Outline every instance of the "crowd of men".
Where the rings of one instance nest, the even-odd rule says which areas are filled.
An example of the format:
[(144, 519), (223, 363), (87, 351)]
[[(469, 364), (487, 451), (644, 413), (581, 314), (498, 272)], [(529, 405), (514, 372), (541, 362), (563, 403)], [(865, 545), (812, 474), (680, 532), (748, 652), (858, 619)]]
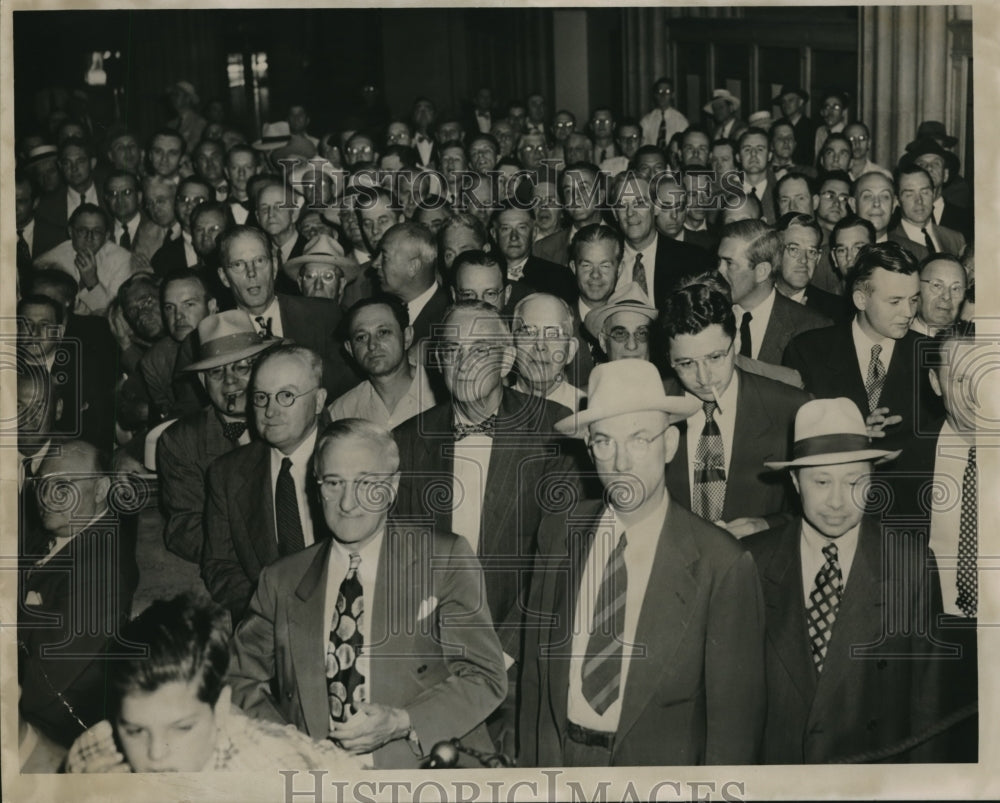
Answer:
[[(977, 432), (986, 400), (974, 390), (986, 346), (975, 339), (972, 194), (943, 125), (925, 121), (894, 164), (875, 164), (870, 133), (840, 89), (819, 97), (820, 120), (807, 117), (808, 92), (784, 85), (768, 111), (741, 118), (739, 97), (717, 89), (694, 124), (675, 108), (672, 81), (661, 77), (641, 118), (597, 107), (586, 122), (534, 95), (500, 109), (486, 87), (454, 115), (418, 97), (408, 119), (314, 136), (303, 105), (248, 138), (183, 80), (168, 91), (177, 119), (151, 133), (71, 119), (18, 143), (17, 219), (21, 765), (48, 740), (72, 772), (232, 767), (231, 754), (199, 732), (237, 711), (287, 726), (375, 768), (419, 767), (442, 741), (528, 767), (977, 760)], [(166, 549), (198, 567), (212, 605), (181, 600), (136, 620), (136, 475), (154, 475)], [(146, 638), (163, 673), (141, 668), (132, 650)], [(111, 706), (102, 692), (109, 672), (122, 685)], [(211, 605), (228, 611), (232, 637)], [(166, 648), (163, 623), (180, 633)]]

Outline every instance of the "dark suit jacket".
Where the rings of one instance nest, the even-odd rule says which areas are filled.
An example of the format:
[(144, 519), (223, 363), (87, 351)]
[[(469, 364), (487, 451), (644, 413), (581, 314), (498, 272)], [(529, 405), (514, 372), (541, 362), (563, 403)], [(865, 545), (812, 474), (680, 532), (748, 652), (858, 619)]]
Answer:
[[(784, 474), (770, 471), (764, 467), (764, 461), (785, 460), (790, 450), (795, 416), (800, 406), (811, 398), (808, 394), (781, 382), (736, 369), (735, 376), (739, 377), (735, 427), (726, 486), (722, 520), (727, 522), (740, 517), (764, 517), (771, 528), (789, 518), (788, 479)], [(679, 500), (688, 510), (692, 508), (688, 461), (693, 459), (687, 449), (687, 428), (692, 425), (700, 431), (704, 423), (704, 415), (697, 413), (689, 419), (676, 424), (681, 433), (678, 451), (667, 467), (667, 486), (673, 498)], [(677, 381), (672, 379), (665, 382), (665, 391), (670, 395), (683, 395), (683, 389)]]
[(657, 234), (657, 241), (655, 263), (654, 296), (653, 303), (658, 309), (663, 310), (668, 297), (680, 282), (689, 277), (714, 270), (715, 263), (711, 255), (705, 249), (687, 242), (679, 242), (662, 234)]
[(443, 285), (438, 284), (434, 293), (416, 318), (410, 322), (414, 332), (414, 343), (418, 343), (433, 334), (433, 327), (441, 322), (445, 312), (452, 303), (450, 293)]
[[(965, 238), (958, 232), (938, 224), (934, 231), (942, 247), (943, 251), (956, 257), (960, 257), (966, 246)], [(889, 240), (897, 243), (910, 251), (919, 262), (931, 253), (924, 243), (911, 240), (900, 225), (889, 230), (887, 236)]]
[[(298, 296), (302, 295), (297, 280), (298, 269), (294, 270), (294, 277), (286, 273), (284, 269), (280, 269), (277, 274), (275, 284), (276, 292), (291, 295)], [(303, 255), (306, 242), (305, 238), (296, 233), (296, 239), (288, 257), (289, 260)]]
[(106, 320), (101, 316), (69, 314), (64, 335), (68, 360), (53, 371), (57, 391), (64, 400), (63, 415), (56, 428), (67, 435), (79, 433), (80, 437), (107, 451), (113, 451), (116, 419), (115, 386), (121, 374), (118, 348)]
[(683, 242), (696, 246), (708, 252), (713, 259), (713, 267), (715, 267), (714, 256), (718, 246), (718, 237), (709, 229), (695, 231), (685, 228)]
[(831, 321), (835, 322), (843, 320), (852, 316), (854, 312), (853, 307), (848, 299), (822, 289), (810, 283), (806, 289), (805, 306), (815, 310), (820, 314)]
[(821, 674), (815, 671), (808, 639), (801, 561), (801, 519), (795, 519), (781, 527), (750, 536), (746, 541), (760, 572), (767, 615), (767, 715), (763, 758), (766, 763), (783, 764), (886, 761), (896, 762), (937, 760), (926, 744), (913, 750), (899, 750), (905, 740), (940, 722), (942, 657), (932, 623), (942, 607), (934, 557), (923, 541), (905, 533), (886, 533), (877, 517), (865, 516)]
[[(504, 698), (507, 686), (502, 653), (481, 600), (482, 574), (464, 538), (395, 524), (389, 520), (381, 549), (374, 590), (364, 589), (366, 615), (370, 617), (368, 701), (406, 709), (425, 755), (439, 741), (462, 737), (464, 745), (491, 753), (493, 749), (483, 722)], [(329, 732), (329, 710), (323, 649), (330, 626), (324, 620), (330, 541), (285, 558), (263, 571), (247, 617), (238, 628), (231, 643), (232, 662), (226, 680), (233, 688), (233, 701), (252, 716), (294, 725), (314, 739), (324, 740)], [(418, 758), (405, 740), (395, 740), (373, 752), (376, 768), (418, 768)], [(397, 621), (401, 611), (407, 619)]]
[[(793, 126), (796, 145), (791, 158), (796, 164), (805, 165), (813, 165), (815, 161), (815, 136), (817, 125), (815, 121), (803, 114)], [(788, 118), (782, 117), (775, 123), (789, 123)]]
[[(274, 496), (270, 470), (270, 446), (262, 441), (254, 441), (217, 458), (207, 469), (207, 496), (204, 521), (205, 537), (201, 559), (201, 575), (213, 599), (230, 610), (235, 625), (244, 615), (262, 569), (279, 559), (277, 534), (275, 530)], [(327, 534), (314, 484), (310, 482), (308, 492), (311, 504), (313, 532), (316, 542), (322, 541)]]
[(188, 267), (186, 253), (183, 236), (179, 236), (174, 240), (163, 243), (159, 249), (155, 252), (150, 260), (154, 273), (161, 278), (176, 270), (182, 270)]
[(949, 203), (946, 198), (942, 213), (938, 222), (940, 226), (945, 227), (961, 234), (968, 243), (974, 240), (974, 217), (968, 209), (954, 203)]
[[(756, 763), (765, 708), (763, 635), (764, 615), (760, 589), (752, 559), (728, 533), (703, 521), (671, 499), (657, 544), (650, 579), (639, 616), (635, 642), (646, 649), (645, 657), (631, 662), (611, 758), (612, 766), (643, 766)], [(519, 763), (524, 766), (563, 766), (562, 746), (565, 740), (568, 679), (576, 601), (583, 570), (604, 504), (592, 500), (579, 507), (569, 519), (566, 514), (545, 516), (539, 534), (539, 552), (526, 620), (521, 687)]]
[[(526, 598), (538, 525), (545, 510), (544, 501), (569, 488), (568, 493), (580, 495), (576, 477), (571, 474), (582, 466), (582, 456), (574, 444), (558, 437), (553, 430), (554, 422), (566, 417), (566, 409), (558, 404), (505, 387), (493, 439), (482, 510), (478, 554), (485, 573), (487, 599), (504, 650), (513, 657), (518, 656), (521, 606)], [(393, 433), (400, 450), (400, 484), (394, 513), (397, 518), (418, 518), (432, 521), (435, 530), (451, 531), (452, 515), (451, 491), (454, 461), (453, 411), (450, 403), (440, 404), (399, 425)], [(448, 498), (437, 502), (442, 492)]]
[(166, 521), (163, 538), (167, 548), (184, 559), (200, 564), (204, 540), (204, 522), (207, 473), (209, 465), (218, 457), (235, 449), (236, 445), (224, 436), (221, 424), (213, 408), (208, 408), (177, 421), (161, 433), (156, 449), (156, 467), (159, 478), (160, 504)]
[(564, 264), (551, 261), (535, 255), (531, 255), (525, 264), (521, 280), (519, 282), (536, 291), (552, 294), (563, 299), (568, 304), (572, 306), (576, 303), (578, 296), (578, 290), (575, 274)]
[[(70, 239), (68, 231), (68, 221), (72, 210), (67, 209), (67, 187), (63, 185), (57, 189), (41, 197), (35, 210), (36, 228), (32, 253), (34, 259), (64, 241)], [(98, 180), (96, 175), (93, 182), (97, 188), (98, 205), (107, 211)], [(44, 221), (44, 225), (39, 229), (37, 221)], [(54, 238), (50, 243), (47, 238)], [(44, 235), (40, 240), (39, 235)]]
[[(34, 227), (31, 240), (28, 244), (32, 260), (70, 238), (68, 232), (66, 223), (60, 226), (47, 219), (34, 215)], [(19, 271), (25, 272), (31, 270), (31, 262), (26, 265), (18, 264)]]
[(812, 309), (787, 298), (775, 290), (775, 300), (757, 357), (760, 361), (780, 364), (787, 345), (796, 335), (809, 330), (827, 326), (831, 323), (829, 319)]
[[(136, 524), (134, 516), (110, 513), (81, 530), (65, 548), (41, 568), (34, 565), (41, 555), (22, 556), (19, 596), (22, 601), (32, 594), (40, 596), (41, 604), (20, 606), (18, 620), (20, 707), (26, 719), (59, 743), (67, 746), (86, 728), (107, 717), (105, 652), (113, 645), (115, 651), (135, 655), (116, 636), (130, 615), (132, 601), (138, 582), (138, 570), (135, 558)], [(69, 712), (56, 693), (60, 692), (84, 726)]]
[(570, 230), (566, 228), (558, 230), (535, 242), (532, 247), (532, 253), (539, 258), (568, 267), (570, 258), (569, 252), (570, 236)]
[[(807, 391), (817, 398), (848, 397), (856, 404), (865, 418), (870, 412), (865, 384), (855, 351), (850, 320), (841, 323), (801, 334), (790, 343), (785, 353), (784, 364), (797, 370), (802, 377)], [(920, 358), (917, 345), (923, 337), (911, 330), (895, 344), (878, 405), (904, 417), (901, 423), (888, 429), (880, 448), (893, 449), (905, 446), (916, 432), (927, 431), (933, 417), (931, 411), (925, 411), (920, 402), (921, 397), (931, 393), (928, 380), (917, 372), (917, 362)]]

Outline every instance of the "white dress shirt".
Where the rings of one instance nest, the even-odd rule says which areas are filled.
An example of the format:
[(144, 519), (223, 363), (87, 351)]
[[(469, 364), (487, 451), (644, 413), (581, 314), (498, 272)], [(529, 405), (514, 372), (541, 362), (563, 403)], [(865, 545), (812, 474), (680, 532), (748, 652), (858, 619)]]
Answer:
[[(734, 436), (739, 383), (739, 372), (734, 371), (731, 381), (718, 400), (719, 404), (713, 417), (720, 431), (723, 443), (725, 473), (728, 483)], [(695, 495), (695, 457), (705, 421), (703, 408), (687, 419), (686, 442), (688, 454), (687, 469), (691, 498), (689, 502), (693, 507)], [(687, 391), (685, 396), (703, 405), (702, 401)]]
[(80, 287), (77, 297), (75, 312), (79, 314), (105, 315), (109, 304), (116, 297), (119, 287), (132, 273), (131, 252), (109, 241), (104, 243), (95, 255), (98, 283), (92, 288), (86, 288), (81, 281), (80, 274), (75, 262), (76, 254), (71, 240), (66, 240), (38, 257), (33, 265), (37, 268), (46, 267), (57, 268), (67, 273), (77, 281)]
[[(606, 509), (597, 529), (585, 564), (576, 598), (572, 635), (572, 655), (569, 667), (569, 684), (567, 700), (567, 718), (578, 725), (597, 731), (615, 733), (618, 728), (623, 702), (627, 689), (632, 647), (636, 646), (636, 630), (650, 578), (654, 557), (669, 505), (669, 495), (665, 493), (662, 503), (642, 521), (626, 528), (610, 507)], [(623, 646), (621, 677), (618, 697), (602, 714), (598, 714), (587, 701), (582, 690), (582, 670), (597, 600), (606, 563), (627, 528), (624, 554), (627, 576), (624, 629), (621, 639)], [(639, 654), (639, 666), (644, 662)]]
[(193, 246), (193, 242), (191, 233), (186, 231), (181, 230), (181, 234), (184, 246), (186, 266), (190, 269), (198, 266), (198, 256)]
[(640, 124), (644, 145), (656, 145), (661, 120), (666, 122), (665, 137), (665, 142), (669, 143), (675, 133), (684, 131), (689, 125), (687, 118), (677, 110), (671, 107), (664, 110), (654, 109), (641, 118)]
[[(751, 338), (751, 357), (757, 360), (762, 343), (773, 309), (776, 292), (776, 288), (772, 287), (771, 292), (763, 301), (750, 311), (752, 315), (749, 326)], [(741, 345), (740, 328), (742, 324), (743, 315), (747, 310), (737, 303), (733, 307), (736, 319), (737, 331), (736, 341), (734, 347), (739, 354)]]
[(374, 422), (388, 429), (392, 429), (412, 417), (434, 406), (435, 400), (424, 366), (418, 364), (414, 368), (414, 377), (407, 392), (397, 403), (394, 409), (390, 412), (370, 380), (366, 380), (359, 385), (343, 394), (327, 407), (332, 422), (346, 418), (360, 418)]
[[(900, 222), (901, 227), (908, 238), (915, 243), (926, 246), (923, 232), (921, 228), (901, 217)], [(928, 220), (925, 226), (927, 232), (934, 244), (934, 250), (937, 252), (942, 250), (941, 244), (932, 221)]]
[(33, 240), (33, 236), (35, 224), (34, 217), (22, 228), (21, 235), (28, 245), (29, 256), (34, 257), (36, 251)]
[(524, 268), (528, 260), (527, 256), (516, 263), (508, 263), (507, 272), (507, 277), (508, 281), (517, 281), (522, 280)]
[(883, 375), (887, 375), (888, 369), (896, 341), (892, 338), (886, 338), (876, 341), (872, 339), (862, 330), (855, 317), (851, 327), (856, 356), (862, 380), (866, 382), (871, 358), (871, 351), (873, 346), (879, 344), (883, 347), (878, 359), (883, 368)]
[[(290, 472), (294, 482), (300, 520), (304, 538), (304, 544), (307, 548), (315, 542), (307, 491), (308, 483), (313, 480), (310, 465), (319, 429), (314, 428), (313, 432), (288, 456), (276, 448), (270, 447), (270, 476), (272, 497), (274, 501), (277, 481), (283, 459), (287, 456), (292, 462)], [(275, 518), (275, 532), (277, 535), (277, 511), (276, 504), (272, 504)]]
[(280, 307), (278, 303), (277, 297), (275, 297), (266, 309), (258, 316), (248, 311), (245, 311), (255, 329), (259, 327), (256, 317), (263, 317), (265, 320), (270, 319), (272, 336), (280, 338), (284, 336), (280, 312)]
[(801, 566), (805, 607), (810, 607), (810, 595), (815, 586), (816, 576), (827, 559), (821, 550), (828, 544), (835, 543), (838, 551), (838, 561), (842, 574), (842, 589), (846, 589), (848, 578), (857, 547), (860, 529), (860, 523), (843, 535), (835, 539), (827, 538), (803, 518), (800, 543), (801, 557)]
[(945, 613), (965, 617), (964, 612), (956, 605), (958, 596), (957, 577), (961, 512), (961, 493), (964, 473), (967, 465), (968, 449), (975, 443), (969, 434), (958, 433), (946, 419), (938, 436), (934, 470), (934, 484), (941, 487), (941, 493), (930, 494), (931, 504), (930, 537), (929, 546), (937, 559)]
[(128, 231), (131, 244), (131, 248), (135, 246), (137, 231), (141, 222), (141, 215), (137, 212), (130, 220), (123, 224), (115, 218), (114, 225), (114, 230), (113, 237), (116, 244), (120, 243), (122, 235), (126, 228)]
[(419, 153), (421, 164), (429, 164), (434, 144), (433, 139), (424, 136), (415, 132), (413, 139), (413, 145)]
[[(67, 220), (81, 204), (81, 195), (78, 191), (67, 186), (66, 190), (67, 202)], [(84, 202), (96, 205), (100, 205), (99, 203), (96, 185), (92, 182), (89, 188), (83, 194)]]

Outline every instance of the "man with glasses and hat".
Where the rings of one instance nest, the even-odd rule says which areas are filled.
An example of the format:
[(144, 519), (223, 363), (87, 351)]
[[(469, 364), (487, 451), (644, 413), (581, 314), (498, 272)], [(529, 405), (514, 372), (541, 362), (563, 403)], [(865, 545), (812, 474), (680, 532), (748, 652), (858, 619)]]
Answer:
[(860, 409), (848, 398), (807, 401), (797, 412), (792, 461), (766, 461), (769, 470), (788, 469), (801, 501), (802, 516), (774, 529), (750, 537), (746, 542), (761, 574), (767, 613), (767, 712), (762, 761), (773, 764), (933, 761), (940, 714), (940, 674), (946, 661), (935, 635), (942, 602), (933, 553), (910, 529), (897, 532), (866, 507), (874, 465), (896, 458), (901, 453), (872, 446)]
[(345, 287), (360, 275), (362, 269), (353, 258), (346, 256), (340, 243), (328, 234), (320, 233), (309, 239), (305, 244), (300, 255), (289, 259), (284, 265), (285, 272), (290, 276), (297, 271), (297, 279), (299, 290), (303, 296), (329, 299), (341, 304)]
[(308, 471), (316, 440), (318, 423), (328, 395), (322, 385), (323, 364), (318, 354), (299, 345), (281, 345), (257, 360), (248, 395), (256, 434), (261, 438), (216, 459), (209, 467), (207, 475), (208, 496), (205, 511), (205, 537), (201, 559), (201, 573), (211, 596), (231, 612), (234, 625), (243, 617), (262, 568), (327, 536)]
[(652, 326), (658, 315), (657, 309), (651, 305), (647, 296), (636, 283), (632, 282), (614, 293), (605, 305), (589, 312), (584, 320), (584, 326), (593, 338), (597, 339), (608, 361), (632, 358), (650, 360), (650, 338)]
[(675, 425), (699, 409), (696, 400), (664, 394), (657, 368), (642, 360), (620, 360), (595, 367), (590, 377), (587, 409), (556, 422), (557, 431), (585, 440), (604, 489), (604, 501), (592, 500), (544, 517), (539, 532), (536, 568), (527, 609), (521, 690), (519, 763), (524, 766), (645, 766), (756, 763), (764, 720), (764, 608), (753, 559), (731, 535), (688, 512), (667, 490), (665, 465), (673, 460), (681, 438)]
[(199, 359), (185, 368), (188, 374), (196, 375), (211, 403), (203, 409), (176, 421), (164, 431), (157, 442), (156, 461), (160, 484), (161, 507), (166, 519), (164, 542), (169, 550), (189, 561), (200, 562), (204, 540), (205, 485), (208, 467), (216, 458), (250, 442), (252, 434), (248, 427), (247, 389), (254, 362), (261, 353), (279, 342), (272, 338), (263, 338), (241, 312), (232, 310), (204, 317), (198, 325)]

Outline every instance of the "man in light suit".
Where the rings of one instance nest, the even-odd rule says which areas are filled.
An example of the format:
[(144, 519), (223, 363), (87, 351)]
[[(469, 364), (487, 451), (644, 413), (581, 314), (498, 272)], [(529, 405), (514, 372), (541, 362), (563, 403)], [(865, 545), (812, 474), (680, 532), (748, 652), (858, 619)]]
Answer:
[(463, 537), (386, 519), (400, 479), (399, 452), (389, 432), (370, 422), (347, 418), (330, 425), (317, 444), (314, 470), (332, 539), (286, 558), (263, 571), (247, 617), (234, 634), (228, 677), (235, 703), (252, 716), (294, 725), (317, 740), (330, 738), (352, 753), (369, 754), (376, 769), (415, 768), (437, 742), (461, 737), (467, 747), (493, 752), (483, 722), (505, 697), (506, 678), (501, 650), (482, 599), (482, 573)]
[(831, 322), (815, 310), (797, 303), (777, 292), (775, 285), (775, 274), (780, 269), (781, 237), (772, 227), (760, 220), (741, 220), (727, 225), (722, 229), (718, 252), (718, 271), (731, 287), (739, 334), (736, 349), (741, 355), (765, 362), (780, 364), (787, 343), (798, 333), (827, 325)]
[(319, 417), (324, 408), (327, 393), (321, 385), (322, 365), (318, 355), (300, 346), (283, 345), (258, 360), (249, 395), (258, 439), (223, 456), (209, 466), (208, 472), (201, 574), (213, 599), (230, 610), (235, 625), (244, 615), (261, 570), (284, 555), (290, 554), (323, 539), (326, 535), (308, 472), (316, 440)]
[(538, 553), (526, 618), (520, 694), (519, 763), (525, 766), (644, 766), (754, 763), (757, 759), (764, 714), (764, 607), (753, 561), (732, 536), (688, 512), (667, 492), (664, 466), (676, 453), (680, 434), (673, 425), (697, 410), (697, 402), (664, 395), (655, 366), (643, 360), (621, 360), (597, 366), (590, 376), (588, 409), (558, 422), (557, 430), (587, 440), (608, 503), (593, 501), (545, 518), (540, 528)]
[(941, 675), (945, 656), (935, 635), (936, 619), (942, 608), (934, 558), (923, 539), (887, 528), (875, 515), (865, 515), (865, 490), (875, 463), (893, 459), (900, 453), (872, 447), (860, 411), (848, 398), (813, 400), (802, 406), (796, 418), (793, 460), (767, 463), (770, 469), (789, 469), (802, 503), (803, 517), (749, 538), (747, 542), (760, 571), (767, 610), (767, 708), (763, 761), (778, 764), (938, 760), (935, 727), (940, 723)]
[[(790, 518), (784, 478), (762, 470), (763, 461), (788, 454), (791, 430), (796, 410), (810, 398), (805, 392), (737, 367), (734, 343), (736, 332), (735, 318), (727, 297), (706, 284), (689, 284), (669, 297), (661, 322), (665, 334), (670, 363), (676, 376), (665, 383), (666, 393), (696, 400), (705, 410), (705, 416), (698, 415), (679, 423), (680, 445), (667, 470), (667, 486), (672, 496), (689, 509), (727, 529), (733, 536), (742, 537), (776, 525)], [(721, 449), (721, 493), (714, 498), (698, 480), (698, 460), (709, 415), (719, 430)]]

